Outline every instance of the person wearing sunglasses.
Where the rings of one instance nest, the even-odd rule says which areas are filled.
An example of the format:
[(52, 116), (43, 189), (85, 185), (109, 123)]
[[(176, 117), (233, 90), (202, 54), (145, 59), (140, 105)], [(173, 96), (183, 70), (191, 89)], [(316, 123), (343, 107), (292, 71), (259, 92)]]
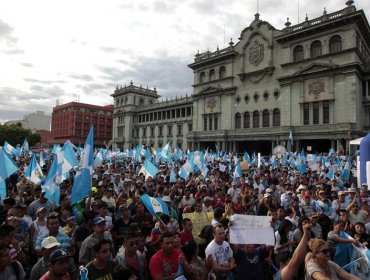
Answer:
[(312, 253), (307, 254), (305, 266), (306, 270), (306, 280), (317, 279), (326, 279), (335, 280), (339, 279), (350, 280), (358, 280), (361, 279), (347, 272), (331, 260), (330, 250), (329, 246), (327, 242), (321, 239), (314, 239), (309, 242), (309, 246)]
[(147, 279), (148, 272), (146, 268), (146, 262), (145, 258), (142, 253), (138, 250), (138, 246), (141, 240), (137, 235), (132, 232), (128, 232), (124, 237), (125, 241), (123, 246), (119, 250), (118, 254), (114, 260), (118, 265), (129, 268), (133, 271), (139, 280)]

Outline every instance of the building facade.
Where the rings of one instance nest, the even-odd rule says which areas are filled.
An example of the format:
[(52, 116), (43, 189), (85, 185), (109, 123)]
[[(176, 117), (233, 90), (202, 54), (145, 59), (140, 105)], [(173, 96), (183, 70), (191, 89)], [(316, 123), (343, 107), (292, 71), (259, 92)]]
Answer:
[[(155, 102), (158, 97), (156, 92), (148, 99), (148, 103), (137, 103), (134, 110), (124, 111), (121, 102), (117, 107), (117, 101), (127, 89), (117, 89), (113, 95), (115, 100), (114, 131), (118, 130), (118, 119), (125, 123), (125, 129), (121, 139), (113, 132), (115, 144), (130, 147), (137, 143), (148, 144), (156, 146), (168, 140), (182, 142), (182, 148), (196, 149), (219, 146), (222, 150), (241, 152), (247, 150), (269, 154), (277, 144), (285, 145), (290, 150), (302, 150), (324, 152), (331, 148), (349, 150), (349, 140), (362, 136), (370, 130), (370, 31), (369, 24), (363, 10), (357, 11), (352, 1), (347, 1), (345, 9), (330, 13), (324, 10), (322, 16), (311, 20), (307, 18), (302, 23), (292, 26), (288, 19), (284, 29), (278, 30), (256, 14), (253, 22), (243, 30), (237, 43), (230, 42), (227, 48), (215, 51), (196, 54), (194, 62), (189, 65), (194, 74), (194, 91), (191, 97), (166, 104)], [(168, 126), (174, 127), (178, 123), (183, 130), (180, 138), (160, 137), (157, 129)], [(177, 112), (189, 106), (190, 114), (179, 118)], [(163, 119), (163, 111), (170, 112), (170, 118)], [(185, 124), (191, 125), (191, 129), (184, 130)], [(158, 112), (162, 112), (162, 119), (158, 120)], [(293, 142), (288, 140), (291, 131)]]
[(103, 106), (92, 105), (76, 102), (70, 102), (53, 108), (52, 117), (52, 126), (51, 124), (52, 138), (49, 144), (62, 144), (69, 140), (74, 144), (78, 146), (83, 146), (88, 135), (90, 129), (93, 124), (94, 128), (94, 146), (103, 146), (109, 143), (112, 138), (113, 110), (113, 105)]
[(41, 130), (50, 131), (51, 127), (51, 117), (50, 115), (46, 115), (44, 111), (36, 111), (35, 113), (31, 113), (27, 115), (24, 116), (22, 120), (16, 120), (8, 121), (3, 124), (7, 125), (11, 125), (14, 124), (21, 123), (23, 128), (33, 130), (31, 131)]

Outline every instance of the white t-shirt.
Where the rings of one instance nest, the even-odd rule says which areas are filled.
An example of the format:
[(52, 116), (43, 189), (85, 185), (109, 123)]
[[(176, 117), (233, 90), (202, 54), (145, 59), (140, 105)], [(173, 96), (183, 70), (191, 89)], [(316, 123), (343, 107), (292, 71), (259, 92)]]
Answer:
[(231, 188), (227, 191), (227, 195), (228, 193), (232, 198), (232, 202), (236, 203), (237, 201), (237, 197), (240, 196), (241, 196), (241, 190), (238, 188), (235, 189)]
[(223, 266), (227, 266), (229, 264), (229, 260), (233, 257), (233, 253), (231, 248), (228, 242), (224, 241), (222, 245), (218, 245), (214, 240), (212, 240), (207, 247), (205, 251), (206, 255), (206, 259), (209, 255), (212, 255), (213, 260), (217, 262), (219, 264)]

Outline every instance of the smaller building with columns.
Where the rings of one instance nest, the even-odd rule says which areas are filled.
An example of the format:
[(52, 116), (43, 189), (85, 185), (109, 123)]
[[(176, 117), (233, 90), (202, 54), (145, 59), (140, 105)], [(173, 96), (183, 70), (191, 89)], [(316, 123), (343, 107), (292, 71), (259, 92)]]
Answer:
[(187, 135), (192, 131), (193, 103), (191, 97), (176, 98), (160, 102), (158, 100), (159, 96), (156, 89), (151, 89), (135, 86), (132, 82), (127, 86), (117, 88), (112, 96), (114, 98), (113, 133), (113, 146), (122, 149), (129, 149), (139, 144), (143, 144), (152, 147), (162, 147), (169, 141), (183, 149), (188, 147)]

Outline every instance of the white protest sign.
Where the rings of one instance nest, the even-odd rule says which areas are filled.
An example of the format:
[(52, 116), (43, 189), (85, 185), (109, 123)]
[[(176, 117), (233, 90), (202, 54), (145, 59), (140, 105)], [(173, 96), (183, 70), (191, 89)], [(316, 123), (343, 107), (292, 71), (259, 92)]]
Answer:
[(271, 226), (271, 216), (256, 216), (235, 214), (231, 217), (232, 225), (230, 228), (230, 243), (235, 244), (264, 244), (274, 246), (275, 244), (275, 238), (273, 229)]

